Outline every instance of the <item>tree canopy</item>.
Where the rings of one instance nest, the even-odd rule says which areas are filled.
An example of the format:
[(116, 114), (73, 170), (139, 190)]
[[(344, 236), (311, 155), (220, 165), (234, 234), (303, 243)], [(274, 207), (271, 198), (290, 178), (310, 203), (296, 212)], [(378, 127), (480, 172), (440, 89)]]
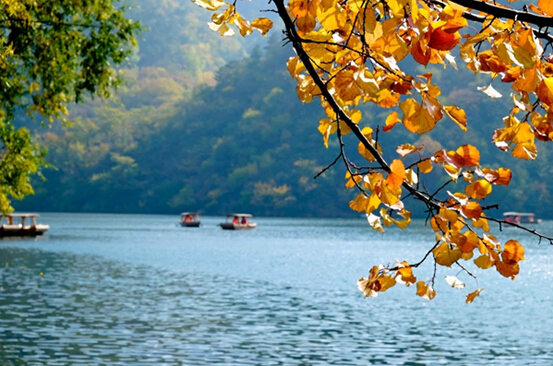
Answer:
[(10, 199), (20, 199), (34, 191), (29, 182), (30, 174), (37, 173), (44, 164), (44, 152), (32, 141), (28, 129), (16, 126), (15, 115), (22, 110), (31, 117), (37, 116), (44, 124), (59, 119), (64, 122), (68, 104), (82, 101), (85, 95), (108, 96), (121, 81), (121, 76), (115, 68), (126, 61), (136, 43), (134, 36), (140, 29), (139, 24), (125, 17), (128, 5), (110, 0), (77, 1), (59, 0), (40, 2), (16, 0), (3, 2), (0, 6), (0, 139), (2, 144), (0, 166), (0, 211), (11, 211)]
[[(366, 296), (373, 297), (397, 284), (416, 285), (418, 295), (427, 299), (435, 298), (434, 284), (436, 273), (429, 279), (417, 279), (412, 270), (431, 257), (439, 266), (454, 267), (475, 278), (465, 262), (471, 261), (475, 269), (495, 268), (500, 275), (514, 279), (520, 270), (519, 262), (524, 259), (524, 247), (516, 240), (501, 241), (492, 233), (506, 225), (523, 227), (495, 216), (493, 208), (483, 203), (499, 186), (509, 186), (514, 172), (507, 167), (488, 167), (481, 160), (480, 147), (470, 143), (430, 152), (423, 151), (423, 146), (402, 141), (405, 131), (418, 136), (429, 134), (439, 123), (468, 132), (470, 125), (463, 99), (444, 98), (435, 65), (449, 71), (461, 62), (483, 83), (477, 89), (486, 98), (498, 99), (503, 97), (499, 83), (508, 86), (510, 105), (505, 108), (502, 120), (488, 122), (496, 125), (490, 137), (498, 153), (509, 152), (516, 158), (527, 160), (537, 159), (537, 141), (549, 142), (553, 137), (553, 54), (551, 50), (553, 38), (547, 30), (553, 23), (553, 4), (546, 0), (538, 0), (536, 4), (523, 4), (517, 9), (513, 1), (503, 4), (494, 0), (276, 0), (267, 5), (283, 20), (285, 41), (290, 43), (297, 55), (287, 61), (288, 70), (297, 83), (297, 95), (305, 104), (317, 100), (326, 114), (319, 122), (318, 130), (327, 149), (332, 139), (336, 139), (338, 154), (331, 166), (341, 160), (347, 170), (345, 187), (359, 192), (350, 203), (351, 209), (366, 214), (371, 227), (383, 233), (385, 226), (407, 227), (411, 221), (407, 197), (422, 203), (436, 239), (419, 263), (397, 262), (393, 265), (371, 267), (369, 277), (359, 279), (358, 287)], [(214, 13), (209, 27), (225, 37), (237, 32), (245, 36), (256, 30), (265, 35), (272, 27), (271, 19), (263, 17), (248, 21), (239, 14), (238, 7), (247, 5), (216, 0), (192, 0), (198, 5)], [(429, 173), (442, 168), (450, 179), (431, 191), (425, 181)], [(364, 118), (362, 108), (363, 104), (373, 104), (387, 111), (384, 118), (375, 120)], [(354, 138), (358, 154), (354, 156), (345, 149), (348, 134)], [(454, 289), (466, 286), (455, 275), (445, 278)], [(476, 289), (467, 295), (466, 302), (471, 303), (482, 290), (476, 281)], [(527, 228), (541, 239), (553, 240)]]

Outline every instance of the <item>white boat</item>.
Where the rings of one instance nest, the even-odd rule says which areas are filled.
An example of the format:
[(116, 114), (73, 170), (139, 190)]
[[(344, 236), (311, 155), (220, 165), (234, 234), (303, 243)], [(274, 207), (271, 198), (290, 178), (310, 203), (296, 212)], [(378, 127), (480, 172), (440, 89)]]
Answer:
[(226, 230), (244, 230), (251, 229), (255, 228), (258, 224), (251, 222), (252, 214), (235, 213), (227, 214), (226, 221), (220, 224), (221, 227)]
[(534, 213), (511, 212), (506, 212), (502, 215), (505, 217), (505, 221), (510, 222), (508, 223), (525, 224), (537, 224), (541, 222), (543, 220), (536, 218)]
[(180, 225), (184, 227), (199, 227), (201, 223), (201, 221), (198, 213), (194, 212), (182, 212), (181, 215), (180, 221)]
[(0, 237), (27, 236), (36, 236), (41, 235), (49, 229), (49, 225), (41, 225), (36, 223), (36, 218), (40, 214), (30, 213), (12, 213), (10, 214), (0, 214)]

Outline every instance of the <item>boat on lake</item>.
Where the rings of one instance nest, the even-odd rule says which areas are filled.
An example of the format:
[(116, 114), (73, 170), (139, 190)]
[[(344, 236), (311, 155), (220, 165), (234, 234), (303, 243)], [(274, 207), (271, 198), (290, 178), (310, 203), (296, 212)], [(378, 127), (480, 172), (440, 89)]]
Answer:
[(537, 224), (541, 222), (543, 220), (536, 218), (534, 213), (511, 212), (506, 212), (502, 215), (505, 217), (505, 221), (510, 223), (521, 224)]
[(41, 235), (49, 229), (49, 225), (36, 224), (36, 217), (40, 216), (39, 214), (31, 213), (12, 213), (10, 214), (0, 214), (0, 237), (29, 236), (37, 236)]
[(198, 213), (194, 212), (185, 212), (181, 213), (180, 221), (180, 225), (184, 227), (199, 227), (201, 223), (201, 221)]
[(235, 213), (227, 214), (226, 221), (220, 224), (221, 227), (226, 230), (244, 230), (256, 228), (257, 224), (251, 221), (252, 216), (251, 214)]

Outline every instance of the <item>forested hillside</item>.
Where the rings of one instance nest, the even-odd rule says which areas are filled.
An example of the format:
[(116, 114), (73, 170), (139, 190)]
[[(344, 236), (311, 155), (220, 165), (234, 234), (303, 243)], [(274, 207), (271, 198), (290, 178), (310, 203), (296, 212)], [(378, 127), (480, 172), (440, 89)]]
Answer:
[[(277, 33), (264, 44), (247, 51), (236, 38), (219, 38), (209, 33), (203, 13), (188, 2), (141, 0), (135, 15), (151, 30), (144, 34), (138, 51), (125, 73), (128, 81), (109, 102), (90, 101), (71, 110), (72, 126), (37, 129), (41, 142), (49, 151), (48, 160), (53, 167), (44, 171), (45, 180), (35, 179), (36, 194), (13, 204), (17, 210), (87, 212), (176, 213), (191, 210), (211, 214), (221, 214), (237, 210), (265, 216), (339, 216), (356, 215), (347, 207), (351, 196), (343, 188), (345, 172), (340, 164), (314, 179), (316, 175), (333, 162), (338, 153), (337, 141), (331, 140), (329, 149), (325, 149), (317, 125), (322, 116), (319, 106), (301, 104), (296, 95), (294, 83), (287, 71), (285, 61), (292, 53), (289, 45), (285, 46)], [(488, 165), (508, 165), (513, 167), (513, 180), (509, 187), (492, 196), (500, 205), (500, 211), (521, 210), (537, 212), (541, 217), (552, 217), (547, 208), (551, 203), (551, 186), (548, 182), (553, 166), (549, 161), (550, 147), (541, 145), (537, 161), (519, 161), (488, 143), (488, 149), (482, 149), (482, 163)], [(511, 103), (507, 93), (502, 100), (492, 100), (475, 88), (484, 85), (460, 65), (460, 71), (447, 74), (449, 87), (440, 98), (450, 99), (466, 110), (470, 128), (467, 134), (444, 119), (432, 134), (457, 146), (460, 142), (491, 141), (492, 130), (488, 121), (500, 119), (502, 108)], [(365, 109), (362, 124), (375, 127), (384, 123), (383, 111)], [(424, 144), (430, 152), (440, 149), (439, 143), (427, 136), (413, 143)], [(446, 179), (434, 172), (435, 189)], [(378, 138), (386, 139), (386, 133), (381, 131)]]

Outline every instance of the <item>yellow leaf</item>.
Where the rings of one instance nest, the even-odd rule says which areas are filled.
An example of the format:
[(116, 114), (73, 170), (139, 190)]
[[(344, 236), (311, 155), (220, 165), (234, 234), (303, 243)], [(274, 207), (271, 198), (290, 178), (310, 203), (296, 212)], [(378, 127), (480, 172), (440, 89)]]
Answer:
[(301, 61), (300, 61), (298, 56), (294, 57), (290, 57), (287, 61), (287, 66), (288, 70), (293, 78), (297, 78), (305, 68), (305, 67)]
[(478, 202), (470, 201), (465, 205), (461, 206), (461, 213), (464, 217), (477, 220), (480, 219), (481, 213), (482, 215), (482, 210), (481, 206)]
[(538, 0), (537, 4), (540, 9), (541, 10), (547, 15), (551, 17), (553, 17), (553, 2), (552, 2), (549, 0)]
[(512, 142), (516, 144), (522, 144), (534, 141), (534, 137), (535, 137), (534, 133), (529, 123), (525, 122), (521, 122), (515, 129), (515, 134), (513, 138), (512, 137)]
[(430, 39), (428, 43), (428, 47), (441, 51), (448, 51), (452, 49), (460, 42), (461, 36), (458, 32), (451, 33), (444, 31), (441, 26), (440, 28), (434, 29), (430, 35)]
[(412, 99), (408, 99), (401, 103), (400, 102), (400, 107), (404, 114), (402, 120), (405, 127), (411, 132), (416, 133), (420, 135), (428, 132), (433, 129), (437, 121), (431, 116), (427, 109), (422, 107), (416, 100)]
[(386, 118), (385, 125), (383, 128), (383, 129), (385, 132), (389, 132), (395, 125), (396, 124), (401, 122), (401, 121), (398, 117), (398, 113), (395, 111), (394, 111)]
[(502, 275), (507, 278), (510, 278), (514, 280), (515, 276), (520, 272), (520, 268), (518, 263), (516, 262), (512, 264), (509, 264), (499, 261), (496, 264), (496, 268), (498, 272)]
[(304, 17), (298, 18), (296, 22), (298, 33), (303, 36), (304, 35), (315, 29), (316, 23), (316, 18), (308, 15)]
[(392, 277), (388, 275), (379, 276), (377, 280), (380, 285), (380, 287), (379, 292), (383, 292), (392, 287), (396, 285), (396, 280)]
[(344, 101), (352, 101), (356, 98), (361, 95), (362, 92), (359, 88), (357, 83), (354, 78), (353, 71), (349, 70), (342, 70), (336, 74), (334, 78), (334, 82), (335, 90), (339, 97)]
[(457, 248), (452, 249), (446, 242), (442, 242), (442, 244), (433, 250), (434, 255), (436, 263), (443, 266), (451, 267), (451, 265), (460, 259), (463, 253)]
[(445, 106), (444, 109), (445, 113), (464, 131), (467, 132), (467, 126), (466, 128), (467, 122), (466, 124), (467, 120), (466, 115), (464, 110), (455, 106)]
[(327, 118), (320, 120), (318, 129), (319, 131), (323, 136), (323, 141), (326, 148), (328, 148), (328, 140), (330, 135), (336, 132), (337, 128), (337, 124), (335, 123), (331, 120)]
[(383, 108), (389, 108), (395, 106), (396, 106), (399, 101), (401, 95), (397, 93), (393, 93), (387, 89), (382, 89), (376, 94), (378, 94), (377, 99), (378, 104)]
[(507, 264), (511, 265), (525, 259), (524, 256), (524, 248), (518, 241), (514, 240), (510, 240), (504, 245), (504, 249), (501, 254), (502, 260)]
[(390, 188), (394, 190), (401, 186), (403, 182), (406, 177), (404, 165), (402, 161), (398, 159), (394, 159), (390, 165), (391, 171), (386, 179), (386, 183)]
[(417, 165), (418, 168), (421, 173), (426, 174), (432, 171), (433, 167), (432, 161), (429, 159), (425, 159), (420, 162)]
[(349, 202), (349, 207), (355, 211), (360, 212), (364, 212), (366, 208), (369, 201), (369, 199), (364, 195), (365, 194), (359, 193), (355, 199)]
[(488, 196), (492, 191), (492, 185), (486, 180), (480, 179), (467, 186), (465, 189), (465, 193), (469, 196), (475, 199), (482, 199)]
[(477, 289), (477, 290), (467, 295), (466, 302), (467, 304), (472, 303), (477, 296), (479, 296), (482, 291), (484, 291), (484, 289)]
[(527, 160), (534, 160), (537, 156), (537, 149), (536, 145), (532, 142), (528, 142), (528, 143), (519, 144), (513, 149), (512, 154), (513, 156)]
[(480, 154), (477, 148), (471, 145), (467, 144), (459, 147), (456, 152), (463, 160), (462, 166), (467, 167), (471, 167), (479, 164)]
[(538, 85), (540, 78), (539, 72), (537, 71), (535, 66), (533, 67), (524, 69), (523, 74), (518, 77), (514, 82), (512, 88), (518, 92), (526, 92), (530, 93), (535, 91)]
[(474, 261), (475, 265), (480, 268), (483, 269), (487, 269), (493, 266), (494, 263), (493, 263), (488, 254), (484, 254), (475, 259)]
[(377, 188), (377, 192), (379, 195), (379, 197), (384, 204), (391, 206), (397, 203), (400, 199), (401, 193), (402, 193), (401, 186), (395, 187), (395, 188), (391, 186), (387, 184), (380, 184)]
[(427, 300), (431, 300), (435, 298), (436, 294), (436, 293), (432, 287), (428, 284), (427, 285), (424, 281), (421, 281), (417, 282), (417, 290), (416, 295), (417, 295)]
[(343, 7), (338, 5), (336, 0), (322, 0), (319, 7), (317, 9), (317, 18), (324, 29), (328, 31), (332, 31), (340, 29), (345, 25), (346, 21), (346, 17), (344, 12)]
[(273, 21), (268, 18), (261, 17), (252, 21), (251, 26), (255, 29), (259, 31), (263, 36), (266, 36), (267, 32), (273, 27)]
[(407, 5), (408, 1), (406, 0), (387, 0), (387, 4), (390, 8), (396, 17), (401, 18), (403, 15), (403, 8)]
[(469, 231), (464, 234), (467, 239), (463, 244), (459, 246), (459, 249), (464, 253), (472, 253), (474, 249), (478, 247), (480, 242), (480, 240), (477, 235), (477, 234), (472, 231)]
[(371, 213), (378, 208), (381, 203), (381, 201), (376, 192), (372, 192), (369, 198), (369, 200), (367, 204), (365, 209), (365, 213), (369, 214)]
[(416, 282), (416, 278), (413, 274), (412, 272), (412, 268), (410, 266), (407, 262), (404, 261), (400, 263), (401, 268), (399, 268), (397, 273), (396, 276), (396, 281), (402, 284), (405, 284), (407, 287)]
[(513, 47), (513, 49), (514, 55), (518, 62), (522, 64), (526, 69), (529, 69), (533, 67), (535, 62), (532, 56), (532, 54), (522, 47)]

